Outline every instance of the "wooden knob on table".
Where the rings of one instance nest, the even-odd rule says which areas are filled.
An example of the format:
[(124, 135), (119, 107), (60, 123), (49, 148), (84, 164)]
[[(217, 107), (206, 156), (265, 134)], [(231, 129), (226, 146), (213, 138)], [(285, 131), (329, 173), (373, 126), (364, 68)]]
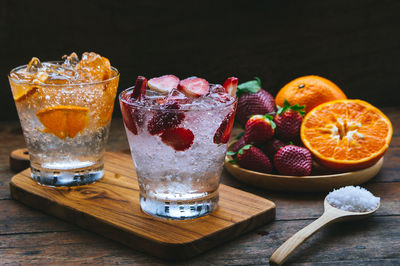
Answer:
[(25, 148), (20, 148), (22, 149), (17, 149), (11, 152), (10, 155), (9, 159), (10, 169), (16, 172), (19, 172), (26, 169), (26, 168), (30, 167), (30, 159), (28, 150)]

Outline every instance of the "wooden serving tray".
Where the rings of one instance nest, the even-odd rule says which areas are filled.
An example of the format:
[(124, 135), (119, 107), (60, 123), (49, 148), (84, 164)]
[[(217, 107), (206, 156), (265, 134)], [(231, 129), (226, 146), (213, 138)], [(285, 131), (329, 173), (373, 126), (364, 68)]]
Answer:
[(60, 189), (46, 187), (39, 185), (30, 178), (30, 168), (26, 169), (13, 177), (10, 183), (11, 197), (27, 205), (45, 212), (122, 243), (135, 249), (166, 259), (182, 259), (192, 257), (253, 229), (274, 219), (275, 215), (275, 204), (267, 199), (221, 184), (219, 206), (215, 212), (208, 216), (192, 220), (182, 221), (174, 221), (157, 219), (142, 212), (139, 203), (139, 191), (136, 174), (130, 155), (118, 153), (105, 152), (105, 175), (103, 179), (94, 184), (71, 189), (66, 188)]
[[(226, 154), (225, 161), (225, 167), (229, 173), (237, 179), (247, 184), (257, 187), (276, 191), (305, 192), (317, 192), (330, 191), (344, 186), (355, 185), (359, 185), (368, 181), (378, 174), (382, 167), (384, 158), (383, 157), (375, 164), (367, 168), (351, 172), (337, 173), (331, 173), (327, 174), (321, 173), (313, 173), (309, 176), (290, 176), (275, 174), (268, 174), (254, 171), (242, 168), (235, 164), (229, 163), (233, 158)], [(313, 167), (320, 167), (314, 164)]]

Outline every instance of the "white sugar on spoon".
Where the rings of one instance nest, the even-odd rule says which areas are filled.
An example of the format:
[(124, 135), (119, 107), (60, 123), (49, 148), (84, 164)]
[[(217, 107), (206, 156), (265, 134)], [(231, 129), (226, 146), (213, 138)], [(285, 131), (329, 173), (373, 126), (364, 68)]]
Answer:
[(270, 259), (270, 265), (280, 265), (285, 262), (288, 257), (292, 254), (294, 250), (312, 235), (327, 225), (338, 221), (353, 220), (360, 219), (372, 215), (380, 207), (380, 198), (375, 196), (367, 190), (358, 186), (357, 187), (351, 186), (347, 186), (333, 191), (328, 194), (324, 201), (324, 214), (316, 220), (292, 236), (273, 253)]

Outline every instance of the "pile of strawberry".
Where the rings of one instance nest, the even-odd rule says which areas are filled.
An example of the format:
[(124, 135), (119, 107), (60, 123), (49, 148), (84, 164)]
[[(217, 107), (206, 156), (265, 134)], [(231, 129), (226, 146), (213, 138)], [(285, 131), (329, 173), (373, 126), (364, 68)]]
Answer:
[(312, 157), (310, 151), (302, 146), (300, 138), (300, 127), (305, 113), (304, 106), (293, 105), (292, 107), (286, 100), (283, 107), (275, 105), (274, 97), (269, 93), (261, 88), (261, 82), (257, 77), (256, 80), (246, 82), (239, 85), (237, 89), (237, 94), (239, 98), (236, 116), (237, 120), (245, 126), (244, 132), (240, 135), (238, 140), (230, 149), (227, 154), (233, 156), (231, 163), (236, 163), (243, 168), (264, 173), (271, 173), (276, 172), (283, 175), (300, 176), (306, 176), (311, 174), (312, 166)]

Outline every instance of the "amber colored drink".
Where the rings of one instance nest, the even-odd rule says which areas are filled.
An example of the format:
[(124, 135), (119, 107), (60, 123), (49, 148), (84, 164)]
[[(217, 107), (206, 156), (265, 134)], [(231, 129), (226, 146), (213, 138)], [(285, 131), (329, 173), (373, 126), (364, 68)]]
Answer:
[(103, 159), (104, 149), (108, 134), (119, 77), (118, 70), (110, 66), (109, 60), (94, 53), (84, 53), (81, 60), (75, 53), (65, 57), (63, 62), (41, 62), (34, 57), (28, 65), (18, 67), (12, 70), (9, 77), (11, 87), (30, 157), (32, 178), (42, 185), (61, 187), (78, 186), (94, 182), (103, 177)]

